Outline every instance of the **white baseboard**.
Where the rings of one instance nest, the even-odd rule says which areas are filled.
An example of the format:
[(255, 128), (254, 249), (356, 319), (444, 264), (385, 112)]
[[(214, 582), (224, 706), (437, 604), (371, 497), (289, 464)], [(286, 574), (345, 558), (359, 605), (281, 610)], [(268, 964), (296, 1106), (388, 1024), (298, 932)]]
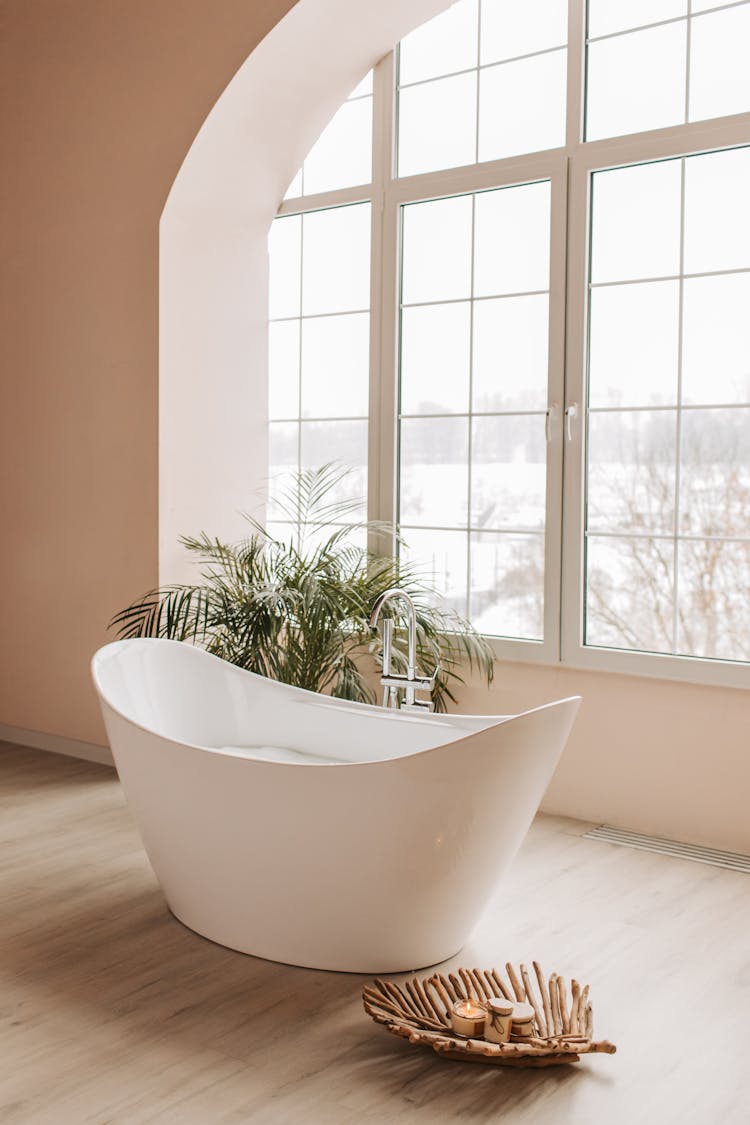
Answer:
[(18, 745), (60, 754), (109, 766), (114, 766), (112, 754), (108, 747), (77, 740), (44, 732), (34, 731), (0, 723), (0, 740)]

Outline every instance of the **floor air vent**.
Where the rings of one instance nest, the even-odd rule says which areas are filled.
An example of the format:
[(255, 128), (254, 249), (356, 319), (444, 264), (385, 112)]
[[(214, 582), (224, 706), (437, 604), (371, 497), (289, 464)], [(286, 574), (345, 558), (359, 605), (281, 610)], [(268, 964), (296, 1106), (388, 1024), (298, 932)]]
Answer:
[(583, 834), (584, 837), (600, 840), (613, 844), (695, 861), (745, 873), (750, 874), (750, 856), (718, 850), (637, 833), (605, 825), (601, 825)]

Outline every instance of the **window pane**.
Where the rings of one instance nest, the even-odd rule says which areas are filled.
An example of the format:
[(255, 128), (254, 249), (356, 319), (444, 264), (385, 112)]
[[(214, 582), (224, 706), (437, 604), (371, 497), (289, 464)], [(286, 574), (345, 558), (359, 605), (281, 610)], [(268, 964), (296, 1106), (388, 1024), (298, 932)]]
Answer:
[[(587, 597), (585, 635), (587, 644), (724, 659), (744, 659), (747, 596), (747, 566), (750, 543), (750, 404), (750, 376), (750, 272), (691, 275), (750, 266), (750, 221), (747, 215), (750, 179), (747, 148), (595, 174), (592, 226), (592, 271), (607, 280), (658, 272), (681, 274), (681, 280), (593, 287), (590, 305), (590, 374), (587, 461)], [(684, 173), (684, 245), (680, 254), (680, 182)], [(675, 405), (676, 409), (627, 411), (620, 408), (653, 404)], [(649, 215), (649, 186), (656, 187), (650, 199), (661, 221)], [(737, 403), (730, 408), (711, 408), (711, 403)], [(683, 336), (676, 348), (680, 322)]]
[(291, 471), (296, 471), (298, 464), (298, 449), (299, 429), (298, 422), (273, 422), (269, 424), (269, 461), (271, 472), (275, 474)]
[(750, 110), (750, 67), (748, 63), (748, 48), (750, 44), (750, 6), (744, 6), (711, 13), (692, 20), (691, 34), (690, 87), (690, 120), (722, 116)]
[(275, 322), (269, 325), (269, 419), (284, 419), (297, 418), (299, 410), (299, 365), (300, 361), (299, 342), (299, 320)]
[(400, 476), (400, 522), (407, 525), (447, 527), (467, 525), (468, 463), (468, 421), (464, 418), (440, 418), (436, 419), (405, 419), (401, 423)]
[(589, 402), (592, 407), (674, 405), (677, 401), (678, 349), (679, 341), (679, 281), (605, 286), (592, 289), (590, 310), (589, 379)]
[(373, 91), (373, 72), (371, 69), (364, 77), (358, 85), (354, 88), (349, 96), (349, 100), (368, 95), (372, 95)]
[(693, 14), (721, 7), (727, 7), (727, 0), (719, 1), (721, 0), (691, 0), (691, 11)]
[(368, 411), (369, 357), (369, 313), (304, 319), (302, 323), (302, 415), (307, 418), (346, 417), (366, 416)]
[(481, 22), (481, 61), (482, 65), (565, 45), (567, 41), (568, 7), (567, 0), (526, 0), (522, 3), (488, 2), (482, 3)]
[(402, 300), (405, 304), (437, 301), (469, 297), (471, 293), (471, 256), (472, 196), (462, 196), (431, 202), (407, 205), (403, 209), (403, 249)]
[(302, 170), (301, 167), (291, 182), (284, 196), (285, 201), (286, 200), (299, 197), (302, 193)]
[(305, 160), (304, 167), (304, 190), (306, 195), (370, 182), (372, 172), (371, 162), (372, 146), (372, 99), (365, 98), (343, 104), (325, 129)]
[(591, 38), (659, 22), (687, 15), (687, 0), (588, 0), (588, 34)]
[[(367, 550), (367, 531), (365, 527), (330, 522), (323, 524), (308, 524), (305, 528), (302, 544), (303, 550), (309, 552), (319, 549), (333, 537), (336, 536), (337, 546), (341, 547), (345, 545), (355, 547), (360, 550)], [(346, 529), (346, 534), (341, 537), (340, 533)]]
[[(275, 301), (289, 318), (269, 324), (269, 418), (289, 421), (271, 421), (269, 429), (269, 519), (283, 522), (290, 518), (278, 509), (280, 491), (294, 492), (299, 469), (315, 469), (336, 461), (354, 470), (331, 494), (331, 499), (358, 499), (359, 509), (341, 516), (347, 523), (364, 518), (366, 509), (368, 436), (367, 429), (369, 371), (369, 312), (342, 313), (353, 304), (366, 310), (369, 303), (369, 204), (357, 204), (280, 218), (273, 225), (269, 246), (271, 275), (278, 278), (277, 292), (284, 293), (284, 270), (293, 270), (298, 290), (302, 276), (303, 300)], [(293, 254), (289, 228), (297, 236)], [(307, 419), (342, 418), (334, 422)]]
[(279, 520), (269, 520), (267, 519), (264, 524), (265, 529), (270, 536), (277, 541), (288, 543), (295, 543), (297, 538), (297, 525), (289, 521)]
[(373, 73), (371, 70), (352, 92), (346, 102), (341, 106), (312, 147), (284, 196), (284, 200), (370, 182), (372, 172), (372, 109)]
[(476, 196), (474, 271), (474, 295), (479, 297), (549, 289), (549, 264), (550, 184), (545, 182), (481, 193)]
[[(451, 543), (454, 558), (471, 543), (472, 606), (482, 628), (536, 640), (541, 636), (546, 490), (545, 416), (547, 399), (550, 184), (544, 181), (404, 207), (402, 292), (413, 300), (454, 288), (455, 303), (402, 307), (402, 400), (399, 521), (410, 539), (413, 525), (456, 531)], [(408, 418), (408, 412), (464, 411), (456, 418)], [(459, 576), (456, 599), (465, 599), (465, 560), (451, 568)], [(531, 551), (535, 572), (518, 576), (518, 559)], [(490, 587), (488, 575), (502, 576), (499, 587)], [(429, 532), (425, 531), (424, 549), (432, 560)], [(474, 263), (474, 291), (471, 285), (472, 242)], [(423, 267), (418, 275), (411, 256)], [(451, 222), (440, 222), (444, 210)], [(471, 403), (468, 375), (471, 363)], [(453, 260), (459, 268), (445, 268)]]
[(450, 167), (472, 164), (476, 161), (476, 71), (452, 77), (440, 79), (400, 90), (399, 99), (398, 124), (398, 175), (402, 177)]
[(370, 300), (370, 204), (357, 205), (307, 213), (304, 218), (303, 284), (302, 311), (304, 315), (368, 309)]
[(479, 631), (490, 635), (533, 640), (541, 640), (543, 632), (544, 535), (519, 536), (499, 533), (479, 532), (471, 535), (471, 620)]
[(473, 421), (472, 463), (471, 524), (473, 528), (543, 530), (545, 525), (546, 471), (545, 419), (543, 415), (512, 415), (501, 417), (478, 418)]
[(750, 267), (750, 155), (750, 147), (688, 158), (685, 163), (685, 272), (690, 273)]
[(727, 403), (750, 403), (750, 274), (744, 273), (685, 279), (684, 287), (683, 346), (682, 371), (682, 402), (696, 404)]
[(478, 0), (460, 0), (443, 13), (417, 28), (401, 41), (399, 49), (399, 82), (403, 85), (474, 68), (477, 63), (477, 20)]
[(427, 584), (444, 597), (444, 607), (466, 616), (467, 570), (467, 531), (420, 530), (409, 527), (401, 529), (404, 541), (400, 551), (400, 557)]
[(680, 495), (681, 532), (689, 534), (711, 536), (750, 537), (750, 408), (738, 408), (731, 410), (686, 410), (682, 417)]
[(304, 421), (301, 426), (301, 468), (306, 469), (318, 468), (335, 460), (353, 470), (327, 494), (326, 502), (344, 501), (354, 498), (360, 501), (359, 513), (347, 514), (347, 521), (366, 518), (367, 482), (367, 421), (347, 421), (328, 422)]
[(524, 410), (545, 410), (547, 401), (548, 343), (548, 298), (545, 294), (477, 301), (474, 306), (474, 343), (473, 347), (472, 410), (477, 411)]
[(470, 307), (469, 301), (451, 304), (429, 305), (403, 309), (401, 332), (401, 413), (467, 413), (469, 406)]
[(283, 498), (298, 470), (299, 426), (297, 422), (271, 422), (269, 426), (269, 475), (267, 515), (269, 519), (285, 518), (286, 514), (279, 506), (278, 500)]
[(673, 160), (595, 173), (593, 177), (592, 262), (592, 282), (620, 281), (678, 274), (680, 261), (680, 205), (681, 183), (680, 160)]
[(589, 530), (612, 532), (671, 533), (674, 527), (676, 435), (676, 419), (674, 411), (595, 413), (589, 417), (588, 452), (587, 524)]
[(299, 316), (300, 309), (301, 241), (301, 216), (290, 216), (277, 219), (272, 223), (269, 234), (269, 318)]
[(679, 602), (677, 650), (681, 654), (729, 660), (750, 661), (750, 598), (746, 597), (750, 586), (750, 543), (737, 543), (712, 540), (680, 542), (678, 557), (678, 594)]
[(565, 143), (566, 115), (566, 54), (564, 50), (493, 66), (480, 72), (479, 149), (478, 160), (484, 161), (561, 146)]
[(605, 538), (589, 537), (587, 542), (586, 575), (586, 613), (585, 644), (590, 645), (660, 653), (673, 652), (674, 588), (674, 553), (672, 540), (658, 540), (638, 537), (626, 538)]
[(687, 27), (684, 21), (592, 42), (588, 49), (586, 139), (590, 140), (660, 128), (683, 122), (685, 117), (686, 51)]

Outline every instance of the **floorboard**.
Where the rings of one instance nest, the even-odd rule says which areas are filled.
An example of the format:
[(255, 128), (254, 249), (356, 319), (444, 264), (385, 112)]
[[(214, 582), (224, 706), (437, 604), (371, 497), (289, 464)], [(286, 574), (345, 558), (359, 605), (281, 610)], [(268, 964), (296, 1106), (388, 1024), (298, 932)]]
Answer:
[(105, 767), (0, 743), (0, 1121), (5, 1125), (290, 1125), (390, 1125), (394, 1123), (501, 1122), (505, 1125), (631, 1125), (747, 1125), (750, 1120), (750, 879), (746, 875), (581, 838), (588, 825), (555, 817), (538, 816), (511, 871), (464, 951), (445, 967), (532, 960), (591, 984), (596, 1035), (618, 1044), (617, 1055), (585, 1057), (578, 1066), (531, 1072), (485, 1068), (445, 1060), (391, 1036), (364, 1016), (359, 996), (364, 977), (310, 971), (262, 961), (223, 949), (193, 934), (170, 916), (138, 839), (114, 772)]

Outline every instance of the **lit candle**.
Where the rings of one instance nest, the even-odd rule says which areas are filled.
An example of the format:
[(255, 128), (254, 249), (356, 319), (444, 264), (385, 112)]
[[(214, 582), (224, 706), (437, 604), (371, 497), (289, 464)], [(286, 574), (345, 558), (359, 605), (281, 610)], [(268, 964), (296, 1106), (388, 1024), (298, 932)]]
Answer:
[(472, 999), (458, 1000), (452, 1007), (451, 1020), (453, 1031), (458, 1035), (468, 1038), (482, 1038), (484, 1033), (486, 1011), (484, 1006)]

